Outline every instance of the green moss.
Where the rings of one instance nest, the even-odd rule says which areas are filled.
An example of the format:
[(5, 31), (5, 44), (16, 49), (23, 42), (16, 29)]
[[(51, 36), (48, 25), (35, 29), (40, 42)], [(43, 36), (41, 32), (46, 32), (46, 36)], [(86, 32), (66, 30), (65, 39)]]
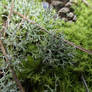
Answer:
[[(7, 33), (6, 39), (3, 40), (5, 46), (9, 55), (12, 59), (12, 63), (17, 74), (19, 79), (20, 79), (27, 92), (30, 90), (33, 92), (45, 92), (43, 91), (52, 92), (85, 92), (85, 88), (82, 82), (81, 77), (81, 73), (82, 71), (89, 87), (90, 91), (92, 91), (92, 86), (91, 88), (92, 81), (92, 77), (91, 79), (92, 73), (92, 56), (88, 54), (77, 49), (76, 50), (72, 48), (61, 40), (62, 38), (67, 39), (73, 42), (77, 45), (79, 45), (86, 49), (91, 50), (92, 50), (92, 29), (91, 31), (92, 24), (91, 19), (92, 21), (92, 13), (91, 9), (87, 8), (80, 0), (77, 6), (74, 5), (73, 8), (75, 8), (75, 13), (77, 16), (77, 21), (74, 23), (65, 22), (58, 18), (54, 19), (53, 17), (55, 14), (55, 10), (48, 11), (43, 9), (41, 5), (41, 3), (37, 2), (36, 3), (30, 0), (22, 0), (22, 2), (18, 0), (15, 0), (15, 6), (17, 7), (13, 8), (22, 14), (29, 16), (30, 19), (37, 22), (39, 24), (44, 27), (49, 31), (56, 36), (58, 36), (58, 38), (56, 38), (44, 32), (38, 28), (36, 26), (22, 20), (19, 16), (13, 15), (12, 16), (10, 24), (8, 30), (6, 31)], [(7, 5), (8, 2), (9, 4), (7, 9), (6, 9), (4, 9), (1, 5), (0, 8), (0, 16), (1, 16), (6, 13), (7, 10), (10, 6), (11, 3), (6, 0), (2, 1), (4, 2), (0, 2), (0, 4)], [(0, 84), (0, 88), (2, 88), (2, 90), (5, 90), (7, 85), (9, 86), (10, 80), (6, 83), (6, 78), (7, 80), (11, 78), (12, 77), (7, 77), (7, 78), (4, 76), (5, 79), (0, 79), (0, 83), (5, 82), (5, 83), (1, 84)], [(0, 24), (2, 24), (2, 17), (0, 17)], [(2, 92), (6, 92), (10, 91), (9, 87), (6, 89), (9, 91), (4, 91)], [(18, 89), (14, 86), (13, 90), (14, 90)], [(1, 30), (2, 29), (2, 25), (0, 25)], [(1, 54), (0, 54), (1, 57), (3, 55)], [(18, 25), (21, 24), (20, 26)], [(11, 84), (13, 87), (12, 83)]]

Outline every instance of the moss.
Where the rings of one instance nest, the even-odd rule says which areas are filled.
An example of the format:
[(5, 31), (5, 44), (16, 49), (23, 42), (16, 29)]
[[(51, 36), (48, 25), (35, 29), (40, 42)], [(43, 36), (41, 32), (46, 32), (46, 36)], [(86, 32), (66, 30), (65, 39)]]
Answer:
[[(34, 25), (29, 24), (28, 22), (22, 21), (22, 20), (19, 16), (13, 15), (12, 16), (11, 21), (9, 27), (7, 31), (7, 39), (4, 39), (4, 44), (7, 49), (8, 54), (12, 57), (12, 64), (13, 64), (19, 79), (20, 79), (27, 92), (31, 91), (34, 92), (45, 92), (43, 91), (52, 92), (84, 92), (85, 90), (84, 86), (81, 79), (81, 73), (82, 71), (89, 87), (90, 91), (92, 91), (91, 85), (92, 83), (92, 77), (91, 79), (92, 73), (92, 56), (77, 49), (76, 50), (72, 48), (61, 40), (63, 38), (67, 39), (73, 42), (77, 45), (81, 45), (84, 49), (92, 50), (92, 29), (91, 31), (92, 24), (90, 20), (92, 20), (92, 11), (88, 8), (80, 1), (79, 0), (78, 6), (73, 6), (74, 9), (75, 7), (75, 13), (77, 16), (77, 21), (73, 23), (65, 22), (58, 18), (54, 19), (53, 17), (55, 14), (55, 10), (47, 11), (42, 8), (41, 3), (37, 2), (36, 3), (30, 0), (22, 0), (22, 2), (18, 0), (16, 0), (15, 3), (15, 10), (23, 14), (27, 14), (28, 15), (30, 19), (35, 21), (39, 24), (44, 27), (53, 34), (59, 37), (58, 38), (58, 39), (44, 32), (40, 32), (43, 30), (41, 30)], [(7, 92), (10, 91), (9, 86), (10, 88), (9, 83), (15, 88), (12, 89), (16, 91), (17, 87), (13, 86), (16, 84), (12, 84), (10, 80), (11, 77), (9, 77), (11, 75), (5, 76), (7, 77), (4, 76), (5, 79), (0, 79), (0, 83), (5, 82), (2, 84), (0, 84), (0, 88), (2, 88), (3, 92)], [(0, 14), (2, 16), (3, 12), (10, 8), (10, 4), (11, 3), (6, 0), (4, 0), (4, 2), (5, 6), (8, 2), (9, 4), (7, 9), (3, 9), (0, 5), (0, 11), (3, 10)], [(0, 22), (2, 25), (2, 17), (1, 17)], [(5, 91), (7, 85), (8, 85), (7, 90), (9, 91)], [(18, 25), (22, 22), (23, 22), (20, 26)], [(6, 80), (7, 78), (8, 82), (6, 84)], [(1, 57), (3, 55), (1, 54), (0, 54)], [(2, 3), (3, 2), (0, 2), (1, 5)], [(2, 28), (1, 24), (0, 28)], [(4, 65), (3, 68), (5, 68)]]

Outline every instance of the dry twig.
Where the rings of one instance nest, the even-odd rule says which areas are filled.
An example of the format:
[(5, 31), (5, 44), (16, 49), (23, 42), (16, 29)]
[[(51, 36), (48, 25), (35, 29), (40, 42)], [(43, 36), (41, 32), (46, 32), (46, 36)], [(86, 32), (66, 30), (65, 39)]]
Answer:
[(89, 92), (89, 90), (85, 79), (83, 75), (84, 74), (81, 74), (81, 78), (85, 87), (86, 91), (87, 92)]
[(1, 40), (0, 41), (0, 47), (2, 52), (5, 57), (6, 64), (7, 63), (9, 63), (9, 66), (11, 70), (13, 77), (13, 78), (17, 85), (20, 90), (20, 92), (25, 92), (21, 84), (18, 79), (16, 74), (11, 64), (10, 63), (8, 58), (7, 55), (6, 51), (3, 44)]
[(14, 4), (14, 0), (12, 0), (11, 8), (10, 9), (10, 13), (9, 13), (7, 21), (6, 20), (3, 24), (5, 25), (3, 25), (4, 27), (2, 31), (4, 32), (4, 35), (3, 35), (5, 38), (6, 32), (5, 32), (7, 28), (8, 30), (8, 24), (9, 26), (10, 19), (13, 13)]
[[(21, 92), (25, 92), (19, 80), (18, 79), (16, 74), (11, 64), (10, 63), (9, 58), (8, 60), (7, 54), (5, 48), (1, 39), (0, 40), (0, 48), (2, 52), (5, 57), (6, 64), (7, 63), (9, 63), (9, 66), (11, 70), (13, 78), (15, 81), (20, 91)], [(13, 14), (14, 0), (12, 0), (11, 8), (10, 11), (7, 22), (6, 21), (5, 29), (2, 30), (5, 31), (6, 31), (7, 27), (8, 29), (8, 24), (12, 14)], [(1, 37), (1, 32), (0, 34), (0, 39)]]
[[(34, 24), (39, 28), (44, 31), (47, 32), (47, 33), (52, 35), (50, 32), (38, 24), (34, 21), (31, 20), (25, 16), (19, 13), (20, 12), (13, 11), (13, 12), (21, 17), (25, 20), (32, 24)], [(80, 46), (75, 45), (74, 43), (64, 39), (62, 40), (71, 46), (75, 47), (76, 48), (90, 55), (92, 55), (92, 51), (87, 50), (83, 48)]]
[[(49, 31), (38, 24), (34, 21), (31, 20), (25, 16), (19, 13), (20, 12), (13, 11), (14, 4), (13, 2), (10, 10), (10, 15), (9, 13), (7, 24), (5, 28), (7, 29), (8, 27), (8, 20), (9, 22), (11, 15), (12, 17), (12, 13), (14, 13), (21, 17), (25, 20), (32, 24), (34, 24), (43, 31), (45, 31), (47, 33), (52, 35)], [(70, 45), (82, 51), (91, 55), (92, 55), (92, 51), (87, 50), (79, 46), (76, 46), (74, 43), (64, 39), (63, 38), (64, 42), (65, 42)], [(21, 92), (25, 92), (21, 84), (18, 79), (12, 66), (10, 64), (10, 66), (14, 80), (16, 81), (16, 83), (18, 86)], [(3, 45), (2, 41), (0, 39), (0, 47), (4, 56), (6, 57), (6, 62), (10, 62), (9, 61), (7, 57), (7, 54)], [(87, 91), (88, 92), (89, 92), (86, 82), (83, 75), (82, 74), (82, 79), (84, 84)], [(85, 0), (81, 0), (88, 6), (89, 6), (88, 2)], [(5, 8), (6, 8), (6, 7), (5, 6)]]

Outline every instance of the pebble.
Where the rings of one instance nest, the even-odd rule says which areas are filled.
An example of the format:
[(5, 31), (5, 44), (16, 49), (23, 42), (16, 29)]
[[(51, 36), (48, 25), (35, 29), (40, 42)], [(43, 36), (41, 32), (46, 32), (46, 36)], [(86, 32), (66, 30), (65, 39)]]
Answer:
[(71, 4), (73, 3), (69, 2), (65, 4), (66, 5), (64, 6), (69, 8), (73, 5)]
[(64, 20), (63, 21), (67, 22), (68, 20), (68, 19), (64, 17), (60, 19)]
[(67, 17), (71, 19), (72, 18), (74, 17), (74, 14), (71, 12), (67, 14)]
[(57, 11), (63, 7), (64, 7), (64, 3), (60, 1), (52, 1), (52, 5)]
[(43, 1), (42, 4), (43, 8), (45, 9), (49, 8), (49, 3)]
[(73, 21), (75, 22), (77, 20), (77, 16), (75, 15), (74, 14)]
[[(75, 22), (77, 19), (76, 15), (74, 15), (74, 9), (70, 6), (72, 6), (72, 2), (75, 2), (75, 0), (46, 0), (48, 3), (44, 2), (43, 3), (43, 8), (46, 9), (50, 7), (51, 4), (56, 10), (58, 14), (58, 15), (62, 20), (71, 22)], [(52, 16), (56, 19), (58, 17), (56, 16)], [(50, 4), (49, 3), (49, 1), (51, 1)]]
[(59, 13), (68, 13), (70, 11), (69, 8), (65, 7), (63, 9), (62, 7), (59, 11)]

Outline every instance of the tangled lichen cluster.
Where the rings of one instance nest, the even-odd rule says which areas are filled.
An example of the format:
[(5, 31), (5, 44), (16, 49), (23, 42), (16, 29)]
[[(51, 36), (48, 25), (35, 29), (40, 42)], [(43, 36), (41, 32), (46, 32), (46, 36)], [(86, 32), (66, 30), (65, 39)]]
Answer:
[[(63, 21), (59, 18), (54, 19), (53, 17), (55, 14), (55, 10), (51, 9), (50, 11), (46, 10), (44, 10), (41, 3), (35, 0), (34, 1), (28, 0), (15, 0), (14, 5), (14, 11), (18, 12), (19, 13), (28, 17), (29, 19), (27, 22), (25, 17), (23, 18), (18, 15), (14, 13), (11, 18), (9, 22), (8, 29), (6, 29), (5, 36), (0, 39), (4, 42), (4, 46), (7, 52), (8, 56), (7, 56), (11, 62), (12, 65), (17, 74), (18, 78), (20, 81), (26, 92), (79, 92), (85, 92), (86, 88), (83, 84), (82, 75), (86, 81), (88, 87), (90, 91), (92, 91), (91, 84), (92, 84), (92, 80), (90, 75), (92, 75), (92, 71), (91, 67), (92, 56), (87, 53), (75, 49), (69, 45), (70, 44), (65, 43), (63, 39), (67, 39), (73, 42), (78, 45), (80, 45), (84, 48), (90, 50), (92, 49), (91, 44), (92, 43), (91, 38), (91, 33), (92, 33), (91, 29), (92, 23), (88, 20), (92, 19), (91, 10), (88, 11), (88, 8), (79, 0), (79, 2), (78, 6), (73, 6), (72, 8), (76, 7), (75, 10), (75, 14), (76, 14), (78, 18), (76, 22), (74, 23), (65, 22)], [(0, 91), (3, 92), (18, 92), (19, 90), (12, 78), (11, 71), (7, 69), (8, 64), (4, 63), (5, 59), (0, 50), (0, 62), (1, 72), (3, 72), (3, 76), (0, 79)], [(0, 29), (4, 28), (3, 22), (5, 22), (9, 13), (9, 11), (11, 7), (11, 1), (7, 0), (2, 0), (4, 1), (0, 1)], [(34, 21), (38, 24), (32, 23), (33, 22), (31, 21)], [(83, 9), (80, 11), (81, 7)], [(2, 33), (1, 31), (2, 35), (3, 37), (3, 31)], [(46, 29), (45, 31), (42, 29)], [(7, 8), (4, 7), (6, 6)]]

